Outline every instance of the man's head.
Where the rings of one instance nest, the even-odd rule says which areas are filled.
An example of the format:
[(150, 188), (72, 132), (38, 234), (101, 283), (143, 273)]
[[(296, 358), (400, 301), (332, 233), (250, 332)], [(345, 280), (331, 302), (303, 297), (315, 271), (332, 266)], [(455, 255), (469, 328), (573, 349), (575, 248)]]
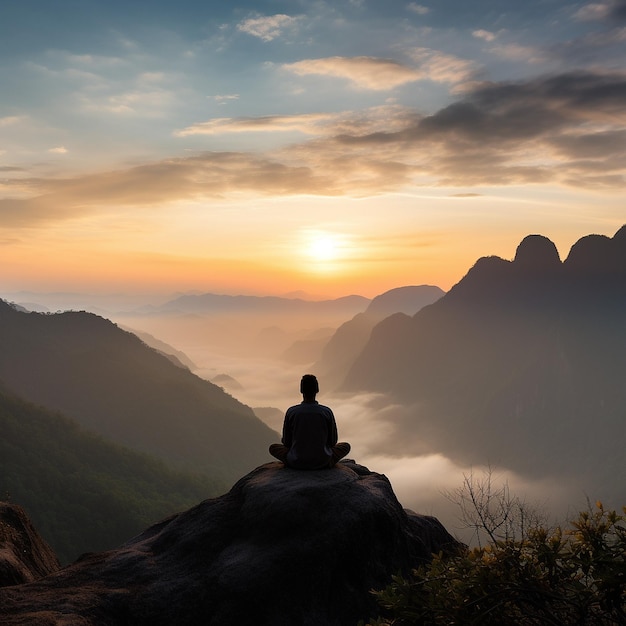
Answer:
[(316, 376), (310, 374), (306, 374), (301, 378), (300, 389), (301, 393), (305, 396), (310, 397), (314, 397), (319, 391), (319, 385)]

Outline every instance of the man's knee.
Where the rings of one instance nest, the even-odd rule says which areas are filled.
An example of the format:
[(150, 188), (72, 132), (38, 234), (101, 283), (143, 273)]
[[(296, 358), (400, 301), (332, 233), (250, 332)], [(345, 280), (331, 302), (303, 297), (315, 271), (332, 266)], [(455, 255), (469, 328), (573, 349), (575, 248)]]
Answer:
[(349, 454), (351, 447), (349, 443), (345, 442), (339, 442), (332, 448), (332, 452), (331, 465), (334, 466), (339, 460), (343, 458)]
[(285, 463), (289, 449), (282, 444), (271, 444), (269, 447), (269, 452), (272, 456)]

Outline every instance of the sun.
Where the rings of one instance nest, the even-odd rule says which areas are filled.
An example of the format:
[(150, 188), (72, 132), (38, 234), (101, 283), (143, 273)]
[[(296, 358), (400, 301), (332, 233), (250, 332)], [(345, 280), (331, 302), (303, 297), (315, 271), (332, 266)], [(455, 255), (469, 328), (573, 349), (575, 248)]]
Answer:
[(347, 247), (346, 237), (338, 233), (324, 230), (307, 230), (302, 233), (303, 249), (303, 254), (309, 261), (313, 261), (321, 265), (326, 265), (339, 260), (345, 256)]
[(308, 254), (312, 259), (323, 262), (334, 260), (338, 257), (338, 243), (336, 237), (328, 234), (322, 234), (314, 237), (311, 239), (308, 249)]
[(307, 262), (309, 268), (315, 271), (332, 272), (338, 271), (342, 261), (346, 260), (349, 255), (349, 246), (348, 237), (339, 233), (322, 230), (306, 230), (301, 233), (301, 254)]

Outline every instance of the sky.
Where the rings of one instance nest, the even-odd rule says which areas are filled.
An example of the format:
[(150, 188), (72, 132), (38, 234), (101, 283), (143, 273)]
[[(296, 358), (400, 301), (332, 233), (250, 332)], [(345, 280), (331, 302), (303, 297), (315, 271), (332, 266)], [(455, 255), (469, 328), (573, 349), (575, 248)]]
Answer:
[(185, 291), (284, 295), (301, 291), (318, 298), (358, 293), (369, 298), (404, 284), (435, 284), (446, 290), (459, 281), (479, 257), (493, 254), (512, 259), (523, 236), (539, 232), (554, 241), (563, 259), (577, 239), (592, 232), (612, 236), (626, 220), (626, 1), (577, 2), (557, 0), (429, 0), (239, 1), (24, 0), (0, 4), (0, 294), (19, 291), (161, 294)]

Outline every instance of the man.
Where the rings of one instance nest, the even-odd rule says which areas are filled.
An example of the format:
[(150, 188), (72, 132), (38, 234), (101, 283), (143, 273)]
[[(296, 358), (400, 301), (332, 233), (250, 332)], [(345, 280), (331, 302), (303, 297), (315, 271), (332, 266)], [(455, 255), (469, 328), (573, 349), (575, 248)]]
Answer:
[(338, 437), (335, 419), (331, 409), (318, 403), (315, 398), (320, 389), (315, 375), (307, 374), (302, 377), (300, 388), (303, 398), (302, 403), (289, 408), (286, 413), (283, 426), (282, 444), (272, 444), (269, 449), (270, 454), (292, 468), (313, 470), (333, 467), (338, 461), (349, 453), (351, 448), (349, 443), (342, 442), (338, 443)]

